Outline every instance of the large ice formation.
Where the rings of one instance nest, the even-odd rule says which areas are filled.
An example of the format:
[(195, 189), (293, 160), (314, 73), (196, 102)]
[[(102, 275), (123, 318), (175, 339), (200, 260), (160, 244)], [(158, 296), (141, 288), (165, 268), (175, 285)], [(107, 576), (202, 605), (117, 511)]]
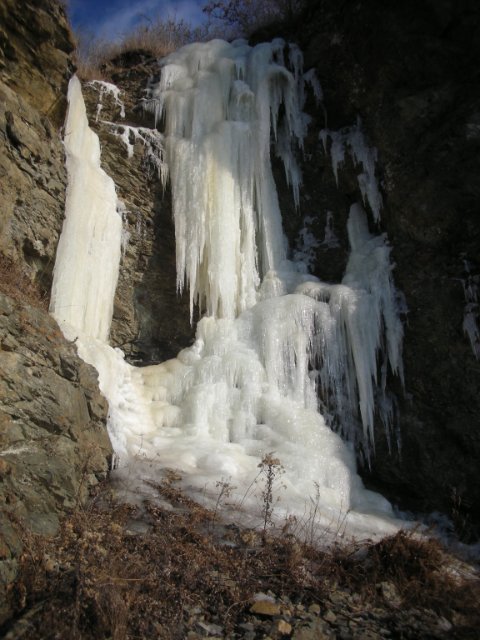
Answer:
[(113, 311), (113, 301), (117, 282), (121, 250), (122, 222), (121, 217), (117, 212), (117, 198), (113, 181), (100, 167), (100, 145), (97, 135), (89, 128), (80, 83), (77, 77), (73, 77), (69, 84), (68, 97), (69, 104), (65, 129), (66, 164), (69, 179), (66, 193), (65, 218), (56, 256), (50, 310), (58, 321), (65, 322), (75, 327), (81, 333), (107, 342)]
[[(359, 204), (351, 208), (348, 225), (351, 253), (342, 284), (326, 284), (307, 274), (304, 263), (290, 261), (270, 161), (270, 149), (281, 159), (297, 203), (301, 179), (295, 156), (301, 148), (307, 124), (301, 107), (305, 89), (300, 50), (279, 40), (251, 47), (244, 41), (217, 41), (186, 46), (163, 60), (161, 80), (152, 90), (146, 106), (155, 111), (157, 124), (163, 129), (164, 157), (172, 187), (177, 259), (177, 288), (189, 288), (191, 314), (200, 309), (195, 343), (163, 364), (138, 368), (125, 363), (122, 352), (107, 345), (108, 321), (111, 317), (121, 240), (120, 217), (115, 210), (114, 190), (99, 167), (98, 138), (87, 127), (78, 80), (72, 80), (66, 142), (69, 179), (66, 218), (56, 265), (52, 309), (67, 335), (78, 337), (79, 354), (98, 369), (101, 389), (110, 402), (109, 431), (121, 464), (118, 472), (130, 486), (140, 486), (143, 478), (158, 477), (161, 468), (175, 468), (182, 474), (184, 486), (205, 501), (216, 496), (215, 482), (221, 479), (237, 487), (230, 501), (253, 517), (260, 507), (261, 487), (254, 483), (261, 459), (273, 451), (285, 470), (277, 515), (303, 515), (311, 495), (319, 498), (322, 525), (343, 522), (355, 536), (393, 530), (391, 506), (380, 496), (365, 489), (356, 471), (353, 443), (361, 443), (366, 452), (373, 448), (373, 425), (376, 408), (388, 423), (385, 381), (387, 368), (402, 376), (402, 328), (398, 317), (387, 238), (369, 233), (366, 215)], [(106, 245), (97, 254), (95, 241), (100, 224)], [(92, 296), (96, 303), (101, 320), (89, 320)], [(105, 211), (92, 213), (98, 197), (105, 205)], [(77, 187), (83, 189), (83, 201), (75, 196)]]

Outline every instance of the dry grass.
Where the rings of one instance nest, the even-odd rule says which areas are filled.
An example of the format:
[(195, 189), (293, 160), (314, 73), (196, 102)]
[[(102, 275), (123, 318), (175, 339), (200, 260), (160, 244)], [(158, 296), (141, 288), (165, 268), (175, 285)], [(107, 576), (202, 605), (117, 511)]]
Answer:
[(142, 52), (154, 58), (162, 58), (187, 43), (210, 40), (217, 37), (229, 39), (250, 34), (259, 29), (276, 22), (289, 21), (299, 14), (306, 4), (305, 0), (263, 0), (259, 2), (251, 0), (229, 0), (222, 2), (206, 2), (203, 9), (208, 19), (203, 26), (193, 27), (186, 21), (172, 17), (157, 17), (135, 27), (126, 34), (121, 34), (115, 41), (99, 38), (90, 33), (80, 32), (76, 34), (76, 46), (75, 61), (79, 77), (84, 80), (109, 80), (109, 63), (130, 52)]
[[(326, 601), (333, 590), (355, 595), (357, 606), (392, 608), (378, 587), (388, 581), (399, 595), (401, 611), (409, 607), (433, 609), (446, 618), (463, 620), (460, 635), (453, 633), (449, 638), (474, 637), (479, 620), (474, 583), (462, 584), (439, 571), (445, 556), (437, 542), (417, 540), (409, 534), (400, 533), (379, 543), (351, 549), (341, 548), (327, 552), (299, 542), (293, 536), (265, 537), (262, 533), (231, 526), (211, 527), (216, 515), (189, 500), (175, 486), (175, 478), (169, 478), (156, 488), (175, 508), (167, 511), (152, 503), (146, 504), (142, 513), (132, 506), (118, 504), (103, 495), (84, 509), (79, 509), (65, 521), (57, 537), (51, 540), (32, 535), (26, 536), (19, 577), (8, 595), (17, 612), (17, 619), (1, 630), (14, 635), (28, 621), (28, 639), (53, 638), (93, 639), (158, 638), (185, 638), (196, 621), (221, 623), (226, 637), (234, 637), (248, 618), (252, 594), (268, 590), (308, 607), (312, 603)], [(148, 532), (133, 533), (135, 522), (148, 526)], [(394, 620), (394, 610), (385, 619)], [(418, 633), (417, 637), (434, 637)]]
[(19, 302), (26, 303), (44, 310), (48, 310), (48, 297), (39, 284), (39, 283), (29, 277), (25, 271), (23, 266), (2, 254), (0, 254), (0, 291)]
[(193, 28), (185, 21), (172, 18), (165, 19), (158, 17), (145, 24), (139, 25), (116, 41), (111, 41), (95, 37), (90, 34), (78, 33), (77, 38), (75, 60), (78, 76), (84, 80), (108, 80), (108, 67), (109, 63), (130, 52), (141, 52), (153, 58), (160, 58), (165, 56), (180, 47), (190, 42), (204, 40), (208, 37), (206, 28)]
[(337, 578), (340, 583), (371, 598), (375, 598), (380, 584), (387, 583), (393, 585), (402, 607), (425, 606), (441, 615), (454, 610), (461, 610), (471, 616), (478, 617), (479, 585), (467, 583), (455, 578), (451, 572), (443, 570), (452, 559), (437, 540), (422, 538), (411, 532), (402, 531), (386, 538), (375, 544), (354, 548), (349, 554), (343, 549), (339, 549), (334, 553)]

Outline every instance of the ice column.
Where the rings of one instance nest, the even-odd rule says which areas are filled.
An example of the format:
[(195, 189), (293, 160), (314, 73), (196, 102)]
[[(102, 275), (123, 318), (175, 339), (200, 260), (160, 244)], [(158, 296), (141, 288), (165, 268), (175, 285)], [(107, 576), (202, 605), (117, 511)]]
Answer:
[[(230, 477), (235, 486), (245, 487), (264, 453), (274, 450), (285, 467), (286, 506), (298, 513), (317, 481), (326, 510), (375, 509), (387, 515), (390, 507), (380, 497), (366, 492), (356, 472), (353, 452), (326, 423), (318, 408), (317, 390), (323, 399), (321, 409), (336, 416), (335, 427), (357, 442), (363, 429), (366, 449), (372, 445), (376, 390), (384, 381), (377, 381), (377, 362), (384, 351), (392, 372), (401, 374), (401, 336), (386, 237), (370, 235), (365, 215), (359, 204), (351, 208), (349, 226), (351, 256), (342, 285), (328, 285), (305, 273), (305, 265), (288, 261), (276, 189), (271, 168), (270, 147), (282, 161), (295, 198), (302, 180), (295, 159), (295, 148), (301, 149), (306, 120), (301, 111), (302, 58), (297, 48), (290, 51), (291, 72), (284, 64), (286, 44), (280, 40), (250, 48), (243, 40), (230, 44), (218, 40), (184, 47), (163, 60), (161, 80), (146, 103), (164, 129), (165, 153), (171, 180), (177, 251), (177, 287), (189, 286), (191, 311), (196, 303), (206, 314), (198, 324), (195, 346), (181, 352), (175, 360), (140, 372), (157, 408), (151, 432), (142, 436), (140, 446), (147, 459), (178, 467), (199, 489), (218, 474)], [(350, 145), (373, 180), (373, 158), (353, 136)], [(127, 436), (130, 448), (136, 446), (133, 429)]]
[(117, 210), (117, 198), (113, 181), (100, 167), (100, 145), (98, 137), (89, 127), (79, 79), (75, 76), (70, 81), (68, 93), (68, 110), (65, 132), (66, 163), (68, 176), (64, 221), (56, 256), (50, 310), (58, 322), (73, 326), (79, 332), (102, 341), (107, 341), (113, 310), (113, 302), (117, 281), (121, 250), (122, 219)]

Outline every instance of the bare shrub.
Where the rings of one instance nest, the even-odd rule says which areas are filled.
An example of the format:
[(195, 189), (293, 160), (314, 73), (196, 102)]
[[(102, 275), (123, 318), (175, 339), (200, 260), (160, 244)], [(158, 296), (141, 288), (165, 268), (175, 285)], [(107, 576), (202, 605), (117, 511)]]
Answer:
[(237, 488), (231, 484), (230, 479), (225, 479), (223, 478), (215, 482), (215, 486), (218, 491), (217, 497), (214, 508), (213, 513), (212, 522), (212, 526), (215, 525), (217, 519), (217, 515), (219, 511), (224, 505), (226, 500), (230, 499), (231, 493)]
[(203, 9), (212, 24), (221, 23), (230, 29), (229, 37), (244, 35), (249, 35), (260, 28), (279, 21), (291, 20), (306, 4), (306, 0), (221, 0), (207, 2)]

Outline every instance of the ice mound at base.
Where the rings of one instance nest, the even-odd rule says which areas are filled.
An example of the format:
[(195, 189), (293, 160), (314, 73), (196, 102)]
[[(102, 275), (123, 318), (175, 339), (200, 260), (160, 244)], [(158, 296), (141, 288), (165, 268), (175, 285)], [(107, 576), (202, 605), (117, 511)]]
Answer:
[[(349, 534), (361, 537), (392, 532), (398, 525), (387, 500), (365, 489), (356, 471), (354, 443), (363, 438), (365, 449), (373, 447), (373, 424), (377, 397), (384, 392), (384, 379), (377, 380), (378, 361), (401, 376), (401, 325), (398, 318), (386, 237), (370, 235), (362, 207), (354, 204), (349, 215), (350, 258), (342, 285), (329, 285), (305, 273), (304, 266), (287, 260), (287, 249), (270, 161), (271, 137), (297, 199), (301, 181), (294, 150), (301, 147), (307, 124), (299, 103), (304, 91), (300, 51), (280, 40), (252, 47), (242, 40), (231, 44), (219, 41), (187, 46), (165, 59), (160, 84), (153, 88), (148, 104), (164, 127), (164, 152), (172, 188), (177, 254), (177, 287), (189, 287), (192, 316), (196, 306), (207, 314), (198, 322), (195, 343), (169, 362), (137, 369), (124, 361), (122, 352), (107, 345), (105, 335), (87, 322), (76, 323), (76, 315), (63, 313), (63, 289), (70, 289), (81, 319), (88, 304), (66, 263), (70, 254), (82, 256), (77, 272), (92, 272), (101, 258), (79, 246), (97, 228), (86, 212), (92, 190), (86, 186), (84, 203), (68, 196), (62, 242), (66, 248), (57, 257), (52, 310), (69, 339), (77, 338), (79, 355), (98, 369), (100, 388), (110, 402), (109, 430), (120, 465), (116, 473), (131, 491), (149, 491), (143, 480), (158, 481), (166, 468), (178, 470), (182, 486), (199, 500), (215, 505), (219, 480), (232, 486), (229, 502), (246, 523), (258, 524), (262, 508), (262, 485), (258, 478), (260, 461), (271, 452), (283, 466), (275, 497), (275, 514), (279, 521), (292, 514), (302, 519), (311, 498), (317, 500), (320, 525), (327, 527), (341, 522)], [(70, 117), (67, 126), (82, 131), (80, 150), (67, 148), (69, 185), (77, 184), (88, 166), (92, 174), (101, 173), (94, 137), (83, 119)], [(112, 235), (106, 234), (108, 263), (106, 294), (98, 297), (102, 326), (111, 320), (122, 232), (111, 213)], [(70, 113), (82, 112), (77, 89), (69, 93)], [(324, 414), (347, 436), (351, 443), (344, 442), (325, 421)], [(83, 235), (71, 233), (72, 220), (83, 229)], [(284, 62), (288, 52), (290, 71)]]
[[(243, 521), (259, 524), (262, 507), (262, 483), (251, 486), (259, 472), (258, 466), (264, 455), (272, 451), (285, 470), (276, 489), (275, 515), (280, 520), (291, 514), (301, 518), (310, 499), (318, 493), (324, 527), (342, 521), (351, 534), (362, 535), (393, 530), (391, 506), (381, 496), (365, 490), (356, 472), (353, 451), (328, 427), (320, 414), (294, 397), (304, 383), (298, 375), (296, 380), (288, 379), (277, 347), (284, 336), (270, 337), (260, 358), (256, 349), (265, 336), (262, 332), (265, 314), (271, 318), (300, 314), (305, 305), (300, 293), (260, 303), (234, 320), (203, 318), (198, 325), (196, 343), (173, 359), (159, 365), (135, 368), (125, 363), (120, 352), (102, 344), (82, 342), (78, 350), (85, 360), (95, 362), (102, 381), (110, 381), (111, 387), (102, 389), (111, 400), (110, 428), (113, 444), (122, 464), (116, 473), (132, 491), (134, 487), (144, 496), (143, 478), (159, 482), (164, 468), (176, 469), (182, 477), (181, 485), (197, 499), (213, 507), (218, 495), (216, 481), (225, 481), (235, 488), (228, 500), (233, 509), (241, 510)], [(275, 381), (278, 374), (282, 378), (283, 394)], [(313, 386), (301, 390), (313, 398)]]

